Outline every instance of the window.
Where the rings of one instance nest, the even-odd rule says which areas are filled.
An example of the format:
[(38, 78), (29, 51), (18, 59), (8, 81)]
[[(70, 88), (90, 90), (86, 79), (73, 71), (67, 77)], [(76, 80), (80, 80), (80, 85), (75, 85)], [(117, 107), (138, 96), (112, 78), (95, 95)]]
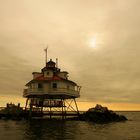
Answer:
[(67, 89), (71, 88), (69, 87), (71, 86), (67, 85)]
[(53, 83), (52, 87), (55, 88), (57, 88), (57, 83)]
[(49, 72), (47, 72), (47, 75), (49, 75)]
[(43, 85), (40, 83), (38, 83), (38, 88), (43, 88)]

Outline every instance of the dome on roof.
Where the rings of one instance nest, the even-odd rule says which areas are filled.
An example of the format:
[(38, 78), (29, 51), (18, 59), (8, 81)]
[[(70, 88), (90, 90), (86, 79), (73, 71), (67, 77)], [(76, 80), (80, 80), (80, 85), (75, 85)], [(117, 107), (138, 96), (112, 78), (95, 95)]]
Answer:
[(54, 61), (53, 62), (51, 58), (50, 61), (46, 63), (47, 68), (55, 68), (56, 63)]
[(53, 62), (51, 58), (49, 62), (46, 63), (49, 64), (55, 64), (54, 60)]

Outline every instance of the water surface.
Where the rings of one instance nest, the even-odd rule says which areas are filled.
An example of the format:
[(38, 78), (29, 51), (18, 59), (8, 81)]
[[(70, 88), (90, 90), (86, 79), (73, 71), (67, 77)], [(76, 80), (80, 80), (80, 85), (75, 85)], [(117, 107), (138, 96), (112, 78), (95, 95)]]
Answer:
[(106, 124), (95, 124), (90, 122), (78, 121), (70, 121), (52, 120), (54, 121), (38, 119), (28, 121), (26, 120), (17, 121), (13, 120), (0, 120), (0, 140), (140, 140), (140, 112), (121, 112), (121, 114), (125, 115), (129, 120), (130, 121), (122, 122), (118, 122)]

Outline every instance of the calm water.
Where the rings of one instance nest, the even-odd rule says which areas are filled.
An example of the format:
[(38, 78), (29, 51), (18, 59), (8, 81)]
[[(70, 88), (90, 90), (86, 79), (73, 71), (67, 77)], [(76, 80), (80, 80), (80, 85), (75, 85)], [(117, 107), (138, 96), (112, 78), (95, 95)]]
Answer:
[(20, 121), (4, 120), (0, 120), (0, 140), (140, 140), (140, 112), (121, 112), (121, 114), (126, 115), (129, 120), (130, 121), (105, 124), (94, 124), (90, 122), (76, 121), (67, 121), (63, 122), (59, 120), (60, 121), (38, 120), (26, 121), (24, 120)]

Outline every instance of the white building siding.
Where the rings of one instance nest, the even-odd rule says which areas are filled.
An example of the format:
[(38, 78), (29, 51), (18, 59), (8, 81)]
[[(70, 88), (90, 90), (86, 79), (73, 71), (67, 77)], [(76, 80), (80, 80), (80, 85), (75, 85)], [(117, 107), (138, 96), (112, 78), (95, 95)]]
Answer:
[(31, 89), (35, 89), (38, 88), (38, 83), (32, 83), (31, 85)]
[(53, 77), (53, 72), (50, 70), (46, 70), (48, 71), (44, 71), (44, 77)]
[[(41, 83), (39, 84), (42, 84), (42, 87), (44, 91), (47, 91), (53, 88), (53, 84), (56, 84), (58, 86), (55, 88), (59, 88), (66, 89), (75, 90), (75, 86), (71, 83), (66, 81), (51, 81), (51, 83), (46, 82), (48, 83)], [(32, 83), (29, 87), (29, 88), (34, 89), (38, 89), (38, 85), (39, 83)]]
[(53, 87), (53, 83), (56, 83), (57, 84), (57, 88), (62, 88), (67, 89), (65, 88), (73, 90), (75, 89), (75, 86), (72, 84), (68, 82), (62, 81), (54, 81), (52, 82), (51, 83), (51, 87)]
[(60, 76), (62, 78), (67, 79), (68, 77), (67, 73), (68, 74), (67, 72), (61, 72), (57, 74), (59, 75), (57, 76)]
[(50, 88), (50, 84), (48, 83), (44, 83), (43, 86), (43, 90), (45, 91), (49, 91)]
[(71, 84), (68, 84), (69, 88), (69, 89), (74, 90), (75, 88), (75, 86)]

